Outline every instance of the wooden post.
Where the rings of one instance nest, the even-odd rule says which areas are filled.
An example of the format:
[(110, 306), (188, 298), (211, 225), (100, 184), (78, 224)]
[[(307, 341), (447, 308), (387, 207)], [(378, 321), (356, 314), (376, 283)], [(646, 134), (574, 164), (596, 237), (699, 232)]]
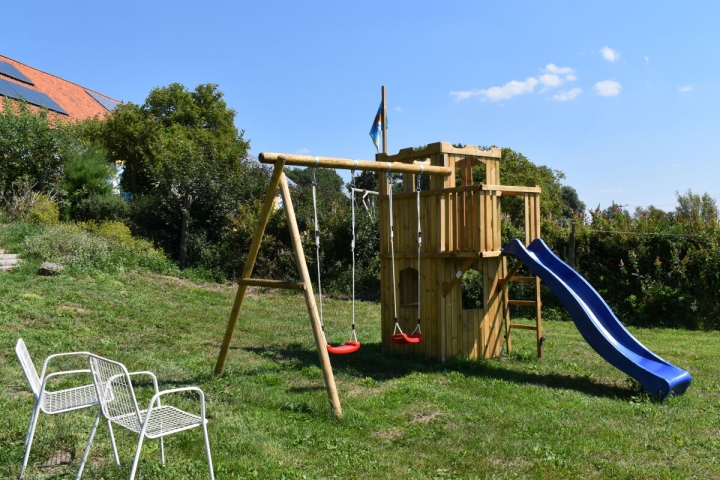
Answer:
[(387, 153), (387, 116), (386, 93), (386, 87), (382, 85), (381, 89), (382, 109), (382, 130), (383, 146), (382, 153)]
[[(261, 211), (258, 223), (248, 255), (241, 280), (251, 277), (255, 264), (264, 232), (269, 219), (270, 212), (273, 206), (279, 181), (283, 172), (284, 164), (284, 160), (278, 160), (275, 164), (275, 166)], [(217, 375), (222, 374), (228, 352), (247, 287), (247, 284), (239, 283), (236, 295), (219, 355), (216, 364), (214, 372)]]
[(337, 417), (342, 417), (342, 410), (326, 345), (325, 337), (322, 328), (309, 273), (303, 250), (302, 243), (288, 186), (285, 176), (281, 173), (279, 184), (288, 225), (290, 230), (294, 254), (301, 278), (304, 285), (306, 304), (310, 318), (321, 367), (329, 400), (333, 412)]
[(575, 222), (573, 219), (571, 226), (571, 232), (569, 237), (568, 246), (568, 265), (573, 268), (575, 268), (575, 245), (576, 241), (575, 232)]

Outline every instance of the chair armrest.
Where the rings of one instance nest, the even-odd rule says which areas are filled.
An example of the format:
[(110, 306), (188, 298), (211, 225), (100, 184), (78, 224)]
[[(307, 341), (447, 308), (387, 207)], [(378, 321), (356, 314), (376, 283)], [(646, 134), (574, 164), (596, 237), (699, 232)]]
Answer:
[(153, 405), (156, 401), (160, 406), (160, 397), (164, 396), (168, 394), (172, 394), (182, 392), (193, 391), (197, 393), (200, 401), (201, 413), (201, 417), (204, 421), (206, 417), (205, 410), (205, 396), (203, 391), (198, 387), (191, 386), (189, 387), (184, 387), (172, 389), (164, 390), (155, 394), (152, 398), (149, 403), (145, 420), (147, 420), (150, 416), (152, 411)]
[(132, 376), (139, 375), (145, 375), (151, 377), (154, 387), (156, 393), (159, 391), (158, 386), (157, 379), (154, 373), (149, 371), (137, 371), (135, 372), (129, 372), (128, 375), (132, 377)]
[(73, 356), (86, 356), (90, 355), (90, 352), (82, 351), (77, 352), (67, 352), (52, 354), (50, 355), (44, 360), (40, 376), (41, 379), (43, 379), (47, 370), (50, 361), (56, 358), (62, 357)]
[[(151, 378), (153, 385), (155, 396), (159, 391), (159, 389), (157, 379), (154, 373), (149, 371), (137, 371), (135, 372), (128, 372), (128, 376), (130, 377), (139, 375), (143, 375), (148, 376)], [(160, 406), (159, 399), (158, 400), (158, 405), (156, 406)]]
[(88, 369), (81, 369), (79, 370), (71, 370), (56, 372), (50, 374), (44, 377), (43, 378), (41, 386), (41, 392), (46, 391), (47, 384), (49, 380), (56, 377), (72, 375), (79, 374), (91, 374), (91, 371)]

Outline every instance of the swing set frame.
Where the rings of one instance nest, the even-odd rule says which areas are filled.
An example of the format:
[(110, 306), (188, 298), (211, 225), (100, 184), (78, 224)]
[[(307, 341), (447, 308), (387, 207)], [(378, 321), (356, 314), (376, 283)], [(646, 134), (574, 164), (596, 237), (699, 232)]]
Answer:
[[(222, 374), (241, 308), (248, 286), (300, 290), (304, 295), (331, 409), (340, 418), (342, 412), (321, 320), (303, 249), (290, 191), (283, 169), (286, 165), (403, 174), (403, 193), (391, 194), (390, 181), (379, 181), (382, 346), (385, 353), (420, 355), (442, 361), (459, 355), (472, 359), (497, 357), (512, 350), (511, 331), (515, 329), (535, 331), (539, 357), (543, 354), (543, 336), (539, 277), (517, 275), (521, 266), (519, 262), (509, 269), (507, 259), (502, 253), (500, 198), (510, 196), (524, 197), (525, 244), (540, 236), (540, 187), (501, 186), (499, 170), (500, 148), (456, 147), (448, 143), (438, 142), (418, 149), (407, 148), (394, 155), (378, 153), (374, 161), (307, 156), (264, 152), (259, 155), (259, 161), (274, 167), (253, 239), (237, 292), (215, 368), (215, 374)], [(266, 226), (280, 189), (300, 281), (294, 282), (251, 278)], [(472, 267), (482, 274), (482, 308), (464, 310), (462, 304), (461, 278)], [(415, 321), (423, 324), (423, 342), (393, 342), (394, 327), (399, 323), (409, 330)], [(509, 284), (516, 281), (533, 283), (535, 295), (533, 300), (510, 300)], [(510, 309), (512, 305), (535, 308), (535, 325), (510, 323)], [(473, 165), (485, 163), (485, 182), (474, 182)], [(417, 192), (417, 175), (429, 176), (429, 189)], [(391, 218), (399, 228), (395, 232), (395, 248), (389, 231)], [(396, 267), (400, 272), (399, 279), (394, 278)]]
[[(248, 285), (268, 288), (289, 289), (303, 291), (331, 409), (336, 416), (342, 417), (342, 409), (339, 399), (313, 288), (311, 281), (287, 179), (283, 171), (285, 166), (298, 166), (366, 171), (385, 172), (389, 171), (409, 174), (422, 173), (429, 175), (449, 176), (452, 172), (448, 168), (421, 166), (399, 162), (383, 162), (297, 155), (263, 152), (258, 157), (261, 163), (274, 164), (273, 170), (241, 279), (238, 282), (238, 288), (214, 372), (219, 376), (223, 371)], [(290, 233), (293, 252), (301, 281), (297, 282), (285, 282), (276, 280), (252, 278), (253, 272), (266, 226), (275, 203), (277, 189), (279, 188)]]

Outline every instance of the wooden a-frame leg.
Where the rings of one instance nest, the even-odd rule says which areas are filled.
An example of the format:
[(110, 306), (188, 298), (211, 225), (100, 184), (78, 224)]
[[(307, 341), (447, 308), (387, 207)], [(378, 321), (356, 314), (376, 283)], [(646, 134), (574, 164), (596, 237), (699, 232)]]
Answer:
[[(275, 166), (261, 211), (259, 219), (244, 269), (242, 278), (247, 278), (251, 277), (259, 251), (262, 238), (269, 219), (269, 216), (274, 204), (279, 181), (283, 174), (284, 160), (278, 160), (275, 164)], [(214, 372), (217, 375), (222, 374), (231, 342), (238, 319), (243, 300), (245, 296), (247, 285), (239, 284), (221, 348), (216, 364)]]
[(342, 410), (326, 345), (325, 337), (323, 332), (306, 261), (292, 201), (285, 176), (281, 175), (279, 184), (288, 224), (291, 233), (292, 245), (297, 265), (304, 287), (305, 298), (321, 366), (328, 396), (332, 411), (337, 417), (342, 417)]

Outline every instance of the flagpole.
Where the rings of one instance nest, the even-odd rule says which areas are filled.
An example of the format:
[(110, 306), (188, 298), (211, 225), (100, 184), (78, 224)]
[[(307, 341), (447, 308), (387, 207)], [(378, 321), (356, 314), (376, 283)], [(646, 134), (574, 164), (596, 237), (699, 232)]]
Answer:
[(382, 105), (382, 120), (381, 124), (382, 128), (382, 133), (383, 145), (382, 152), (387, 154), (387, 118), (386, 95), (386, 87), (382, 85), (381, 89)]

